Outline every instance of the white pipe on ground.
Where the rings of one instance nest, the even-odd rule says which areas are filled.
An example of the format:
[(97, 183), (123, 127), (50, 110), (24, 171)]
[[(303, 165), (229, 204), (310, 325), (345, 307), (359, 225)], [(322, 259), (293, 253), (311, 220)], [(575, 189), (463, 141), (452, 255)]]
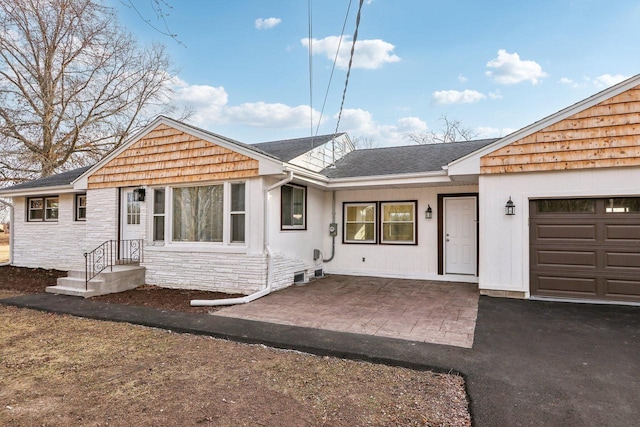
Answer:
[(268, 187), (263, 191), (264, 217), (264, 223), (263, 227), (264, 233), (263, 237), (264, 243), (264, 251), (267, 256), (267, 276), (265, 288), (257, 292), (243, 297), (212, 300), (191, 300), (190, 306), (214, 306), (242, 304), (247, 303), (266, 295), (272, 291), (273, 269), (273, 255), (270, 248), (269, 243), (268, 223), (269, 219), (268, 210), (268, 193), (274, 189), (293, 181), (294, 175), (292, 171), (288, 171), (288, 176), (282, 180)]
[(5, 266), (13, 264), (13, 257), (14, 235), (13, 231), (14, 223), (14, 205), (1, 199), (0, 198), (0, 203), (8, 207), (9, 209), (9, 223), (10, 227), (9, 232), (9, 258), (8, 262), (0, 263), (0, 266)]

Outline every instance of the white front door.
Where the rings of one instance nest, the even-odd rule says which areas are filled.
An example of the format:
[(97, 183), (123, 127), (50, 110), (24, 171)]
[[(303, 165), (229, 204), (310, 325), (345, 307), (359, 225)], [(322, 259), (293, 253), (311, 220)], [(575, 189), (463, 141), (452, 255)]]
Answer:
[(470, 196), (468, 197), (458, 197), (444, 198), (444, 269), (445, 274), (454, 274), (475, 275), (477, 270), (477, 229), (476, 222), (477, 218), (476, 201), (476, 196)]
[[(122, 188), (120, 191), (120, 241), (144, 239), (144, 226), (142, 225), (141, 216), (142, 202), (134, 200), (133, 192), (136, 188)], [(139, 244), (133, 243), (133, 250), (131, 244), (123, 242), (118, 251), (119, 259), (126, 259), (134, 257), (132, 253)]]

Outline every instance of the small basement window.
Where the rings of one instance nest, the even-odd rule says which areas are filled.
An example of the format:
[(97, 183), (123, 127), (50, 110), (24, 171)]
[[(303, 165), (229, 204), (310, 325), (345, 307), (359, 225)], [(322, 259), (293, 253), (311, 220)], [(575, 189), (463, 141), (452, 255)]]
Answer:
[(305, 275), (304, 271), (299, 271), (301, 272), (295, 272), (294, 275), (294, 283), (304, 283), (305, 281)]

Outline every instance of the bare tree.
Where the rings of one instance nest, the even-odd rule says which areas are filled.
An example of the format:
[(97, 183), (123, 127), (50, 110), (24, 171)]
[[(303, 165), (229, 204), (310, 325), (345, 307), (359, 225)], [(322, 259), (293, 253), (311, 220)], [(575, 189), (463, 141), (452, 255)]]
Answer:
[(428, 144), (445, 143), (461, 141), (468, 141), (477, 137), (478, 133), (471, 128), (464, 127), (459, 120), (448, 118), (445, 114), (438, 120), (444, 123), (440, 131), (430, 131), (419, 133), (415, 133), (405, 134), (404, 137), (418, 144)]
[(351, 140), (356, 150), (363, 149), (367, 149), (376, 148), (380, 145), (374, 138), (370, 136), (361, 135), (359, 136), (354, 136)]
[(121, 144), (131, 132), (147, 123), (152, 116), (165, 111), (170, 89), (169, 62), (163, 46), (140, 47), (129, 32), (119, 26), (113, 11), (94, 0), (0, 0), (0, 186), (38, 176), (47, 176), (61, 170), (90, 163)]

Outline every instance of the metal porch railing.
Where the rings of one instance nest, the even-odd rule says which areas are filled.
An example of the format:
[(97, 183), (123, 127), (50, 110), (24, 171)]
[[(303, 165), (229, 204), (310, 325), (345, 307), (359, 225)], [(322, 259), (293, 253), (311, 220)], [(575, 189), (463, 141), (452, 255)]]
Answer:
[(122, 265), (137, 264), (143, 261), (143, 239), (131, 239), (129, 240), (110, 240), (106, 241), (90, 252), (84, 253), (85, 259), (85, 290), (88, 290), (88, 282), (109, 267), (113, 271), (113, 265)]

